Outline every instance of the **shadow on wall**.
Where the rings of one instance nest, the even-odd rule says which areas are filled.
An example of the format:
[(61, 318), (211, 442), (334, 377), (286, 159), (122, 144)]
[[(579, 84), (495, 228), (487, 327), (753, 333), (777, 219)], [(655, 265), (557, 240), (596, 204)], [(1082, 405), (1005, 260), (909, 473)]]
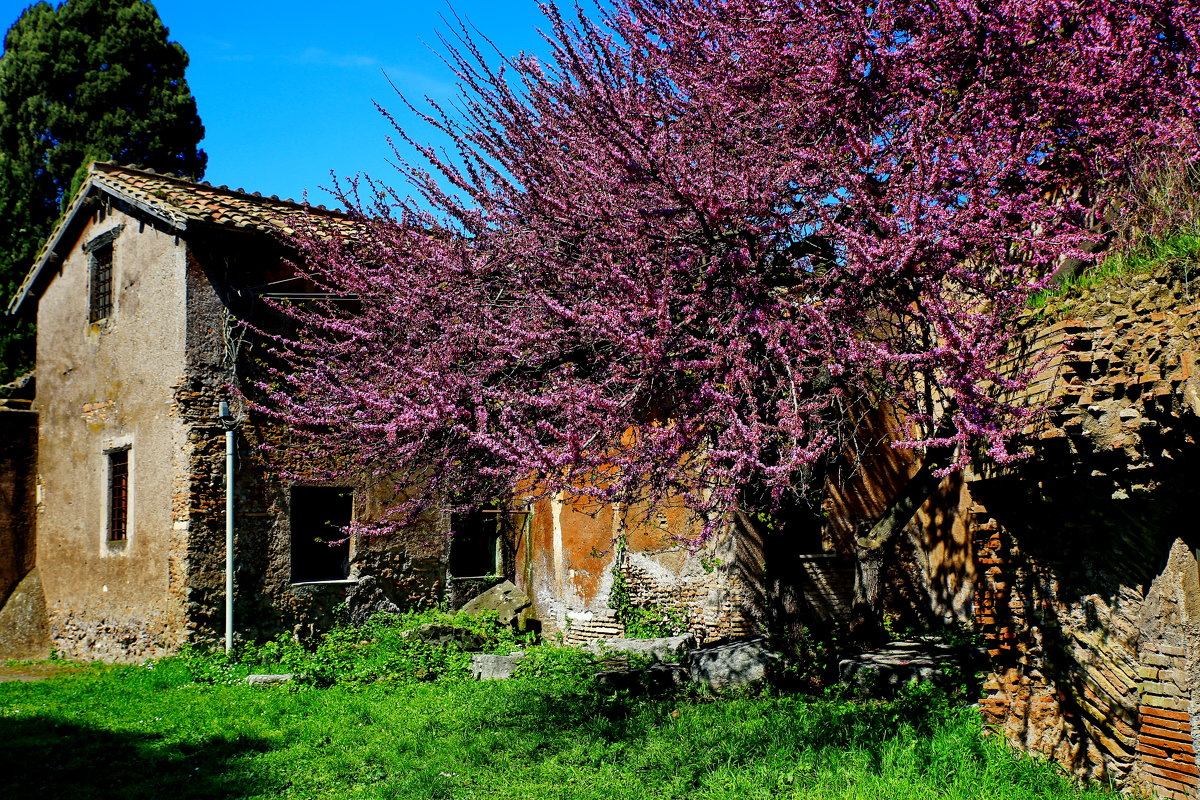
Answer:
[(1049, 571), (1040, 577), (1056, 582), (1054, 596), (1063, 602), (1074, 603), (1095, 594), (1111, 602), (1123, 587), (1147, 587), (1166, 563), (1172, 542), (1181, 536), (1193, 548), (1200, 542), (1194, 491), (1200, 476), (1196, 463), (1178, 465), (1169, 483), (1155, 486), (1153, 480), (1131, 490), (1106, 477), (1078, 475), (1019, 480), (1002, 479), (973, 483), (972, 494), (1026, 554)]
[[(748, 589), (747, 613), (766, 631), (786, 641), (834, 631), (848, 623), (854, 594), (855, 564), (853, 541), (856, 523), (871, 522), (884, 512), (891, 498), (901, 491), (914, 467), (904, 452), (887, 449), (873, 456), (874, 469), (827, 481), (828, 496), (823, 509), (795, 507), (785, 509), (769, 521), (743, 513), (735, 519), (736, 561), (740, 580)], [(960, 474), (946, 478), (905, 529), (904, 534), (886, 544), (883, 609), (899, 629), (940, 630), (948, 620), (968, 620), (975, 568), (965, 509), (968, 505)]]
[[(948, 620), (969, 621), (975, 569), (974, 554), (966, 514), (968, 502), (960, 472), (944, 478), (899, 535), (884, 545), (882, 609), (901, 631), (940, 629)], [(914, 451), (890, 447), (889, 440), (900, 425), (886, 408), (864, 421), (860, 447), (847, 449), (842, 464), (832, 471), (825, 482), (824, 537), (833, 550), (852, 558), (856, 548), (855, 538), (883, 516), (895, 498), (903, 492), (922, 464)]]
[(220, 797), (229, 798), (260, 795), (282, 787), (266, 786), (229, 765), (249, 754), (269, 750), (266, 742), (233, 733), (180, 747), (167, 745), (160, 736), (102, 731), (62, 722), (59, 718), (34, 716), (24, 719), (0, 718), (0, 796), (12, 798), (72, 798), (76, 800), (133, 800), (168, 797), (178, 800)]
[(1092, 456), (1087, 473), (1059, 474), (1032, 465), (1017, 475), (975, 482), (969, 487), (980, 511), (976, 535), (984, 570), (977, 595), (977, 622), (992, 660), (991, 696), (985, 703), (1008, 738), (1048, 755), (1088, 778), (1123, 781), (1134, 771), (1138, 745), (1139, 708), (1145, 704), (1139, 670), (1160, 647), (1179, 648), (1183, 632), (1167, 619), (1171, 614), (1152, 590), (1168, 567), (1173, 545), (1186, 554), (1200, 546), (1200, 526), (1196, 526), (1195, 487), (1200, 484), (1200, 453), (1175, 449), (1173, 457), (1136, 471), (1126, 470), (1117, 453)]
[(44, 657), (49, 651), (48, 625), (42, 588), (35, 566), (36, 549), (35, 532), (37, 423), (38, 415), (34, 412), (0, 407), (0, 658), (24, 659)]
[(758, 627), (781, 643), (802, 641), (813, 633), (819, 636), (837, 628), (847, 620), (853, 593), (853, 562), (848, 556), (828, 550), (823, 539), (823, 521), (819, 511), (796, 504), (768, 520), (741, 513), (734, 520), (734, 558), (737, 575), (746, 592), (744, 613), (758, 623)]

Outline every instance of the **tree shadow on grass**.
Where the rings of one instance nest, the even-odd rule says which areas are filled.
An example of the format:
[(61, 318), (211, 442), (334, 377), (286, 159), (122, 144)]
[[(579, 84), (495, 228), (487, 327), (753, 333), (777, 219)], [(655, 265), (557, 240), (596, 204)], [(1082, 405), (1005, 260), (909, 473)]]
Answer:
[(110, 731), (80, 726), (51, 717), (33, 715), (23, 719), (0, 719), (0, 798), (70, 798), (74, 800), (139, 800), (143, 799), (184, 800), (191, 798), (235, 798), (268, 792), (274, 787), (231, 766), (232, 760), (269, 749), (268, 742), (234, 734), (181, 744), (167, 744), (161, 735)]
[[(706, 749), (735, 737), (740, 757), (748, 761), (772, 756), (782, 750), (793, 753), (832, 753), (858, 751), (878, 770), (888, 749), (897, 738), (918, 743), (918, 752), (927, 752), (929, 743), (944, 726), (960, 724), (964, 712), (958, 703), (933, 690), (890, 700), (851, 701), (843, 700), (762, 699), (740, 709), (748, 718), (720, 712), (708, 715), (713, 725), (707, 745), (698, 747), (694, 757), (704, 761)], [(505, 726), (543, 737), (543, 746), (548, 753), (571, 747), (581, 737), (593, 737), (610, 743), (634, 744), (658, 737), (657, 730), (669, 725), (680, 709), (722, 702), (711, 698), (685, 695), (650, 698), (619, 694), (615, 696), (587, 690), (551, 692), (532, 689), (511, 694), (501, 714), (484, 712), (493, 727)], [(754, 722), (764, 716), (771, 721), (767, 725)]]

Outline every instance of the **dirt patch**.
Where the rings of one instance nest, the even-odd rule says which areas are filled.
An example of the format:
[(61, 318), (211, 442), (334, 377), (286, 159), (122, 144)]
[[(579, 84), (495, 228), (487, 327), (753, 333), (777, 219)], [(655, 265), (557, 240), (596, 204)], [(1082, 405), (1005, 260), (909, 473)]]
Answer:
[(0, 663), (0, 682), (15, 681), (36, 681), (59, 675), (76, 673), (85, 669), (86, 665), (70, 662), (38, 662), (28, 663), (17, 662), (5, 664)]

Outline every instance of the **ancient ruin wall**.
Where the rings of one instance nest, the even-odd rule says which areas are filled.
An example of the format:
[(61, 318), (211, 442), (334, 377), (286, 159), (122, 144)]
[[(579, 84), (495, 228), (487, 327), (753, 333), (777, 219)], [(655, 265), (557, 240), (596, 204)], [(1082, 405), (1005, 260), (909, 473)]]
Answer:
[(1015, 467), (985, 469), (969, 475), (969, 513), (980, 574), (975, 587), (975, 617), (993, 665), (982, 704), (987, 720), (1018, 746), (1048, 755), (1082, 776), (1154, 791), (1165, 797), (1196, 797), (1200, 778), (1195, 735), (1200, 647), (1196, 626), (1200, 587), (1195, 551), (1200, 534), (1195, 524), (1194, 487), (1200, 484), (1200, 375), (1197, 370), (1200, 306), (1186, 284), (1145, 276), (1099, 289), (1075, 301), (1073, 318), (1042, 328), (1029, 344), (1030, 352), (1056, 352), (1055, 362), (1031, 391), (1050, 413), (1027, 430), (1031, 458)]
[(631, 609), (639, 609), (656, 618), (665, 629), (690, 633), (702, 642), (743, 635), (763, 629), (752, 598), (751, 575), (761, 575), (762, 562), (743, 548), (742, 541), (731, 529), (696, 547), (691, 538), (698, 532), (683, 508), (667, 508), (648, 516), (641, 510), (614, 509), (604, 504), (582, 505), (548, 498), (535, 504), (515, 546), (515, 579), (531, 598), (546, 635), (562, 635), (565, 642), (573, 644), (630, 634), (624, 620)]

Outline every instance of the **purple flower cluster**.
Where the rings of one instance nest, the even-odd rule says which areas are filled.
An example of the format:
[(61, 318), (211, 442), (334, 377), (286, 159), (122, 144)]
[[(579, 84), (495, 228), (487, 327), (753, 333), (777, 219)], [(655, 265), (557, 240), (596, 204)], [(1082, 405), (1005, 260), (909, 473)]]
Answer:
[(302, 327), (282, 348), (287, 360), (264, 406), (311, 437), (351, 473), (391, 479), (411, 492), (392, 522), (435, 503), (463, 507), (504, 496), (559, 494), (602, 502), (659, 504), (679, 497), (714, 525), (753, 487), (776, 500), (802, 487), (814, 464), (838, 455), (875, 409), (888, 408), (898, 422), (886, 446), (955, 448), (955, 468), (980, 451), (1003, 463), (1030, 410), (1011, 400), (1032, 375), (998, 367), (1028, 298), (1065, 257), (1081, 257), (1099, 234), (1085, 223), (1121, 206), (1123, 180), (1165, 152), (1195, 157), (1200, 103), (1200, 5), (1194, 0), (931, 0), (797, 3), (780, 0), (622, 0), (598, 20), (546, 6), (552, 57), (489, 63), (469, 34), (446, 45), (466, 92), (458, 114), (432, 104), (425, 116), (458, 143), (456, 159), (411, 141), (429, 163), (400, 163), (416, 199), (373, 183), (350, 184), (342, 197), (362, 220), (363, 234), (352, 242), (303, 235), (297, 243), (313, 280), (336, 295), (358, 298), (287, 309)]

